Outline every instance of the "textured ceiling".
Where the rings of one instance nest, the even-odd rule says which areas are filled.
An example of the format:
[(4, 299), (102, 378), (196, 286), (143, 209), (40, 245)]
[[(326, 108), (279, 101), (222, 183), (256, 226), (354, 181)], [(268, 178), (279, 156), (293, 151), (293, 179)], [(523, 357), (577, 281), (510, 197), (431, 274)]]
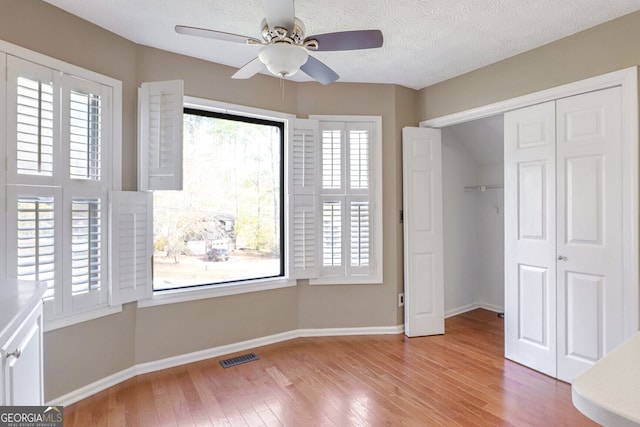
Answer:
[[(640, 9), (640, 0), (329, 0), (321, 1), (297, 0), (295, 4), (296, 16), (305, 23), (307, 35), (359, 29), (381, 29), (384, 35), (384, 46), (379, 49), (345, 52), (319, 52), (313, 54), (341, 76), (339, 81), (399, 84), (410, 88), (419, 89), (473, 70)], [(45, 0), (45, 1), (137, 43), (237, 67), (256, 57), (257, 47), (176, 34), (173, 27), (177, 24), (199, 27), (260, 38), (260, 24), (264, 15), (261, 0)], [(311, 80), (301, 72), (291, 78), (300, 81)]]

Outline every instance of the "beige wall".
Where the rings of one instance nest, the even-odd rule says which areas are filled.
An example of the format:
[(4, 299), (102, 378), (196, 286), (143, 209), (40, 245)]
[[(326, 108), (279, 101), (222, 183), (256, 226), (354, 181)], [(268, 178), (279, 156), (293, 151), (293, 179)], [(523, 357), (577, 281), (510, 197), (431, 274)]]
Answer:
[(402, 323), (402, 310), (397, 307), (397, 292), (402, 288), (401, 235), (398, 213), (401, 206), (400, 128), (407, 124), (416, 125), (416, 91), (391, 85), (351, 84), (338, 83), (326, 86), (315, 83), (285, 82), (283, 90), (278, 79), (262, 75), (243, 81), (229, 79), (235, 69), (134, 44), (38, 0), (0, 0), (0, 39), (7, 41), (123, 81), (123, 188), (129, 190), (136, 189), (136, 158), (135, 133), (136, 89), (141, 82), (168, 79), (184, 79), (185, 94), (259, 108), (290, 113), (303, 117), (312, 114), (380, 115), (383, 119), (383, 173), (384, 283), (380, 285), (310, 286), (304, 280), (296, 287), (138, 309), (135, 304), (127, 304), (121, 313), (45, 333), (45, 399), (55, 398), (134, 365), (301, 328), (393, 326)]
[(58, 397), (113, 374), (117, 373), (131, 367), (135, 364), (135, 358), (136, 308), (134, 303), (123, 306), (123, 313), (99, 318), (70, 327), (58, 329), (44, 334), (44, 367), (45, 401)]
[(291, 287), (275, 290), (249, 293), (240, 295), (223, 297), (138, 309), (135, 332), (135, 363), (143, 363), (220, 346), (285, 332), (297, 329), (297, 287)]
[(419, 91), (418, 116), (420, 121), (438, 117), (553, 87), (640, 64), (640, 50), (637, 45), (640, 38), (640, 12), (636, 12), (571, 36), (469, 73), (426, 88)]

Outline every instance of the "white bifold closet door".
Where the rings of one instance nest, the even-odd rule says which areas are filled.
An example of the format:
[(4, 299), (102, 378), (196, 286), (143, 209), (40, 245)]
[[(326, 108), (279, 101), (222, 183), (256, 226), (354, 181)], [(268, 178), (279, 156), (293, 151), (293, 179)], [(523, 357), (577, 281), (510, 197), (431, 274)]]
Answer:
[(505, 149), (504, 153), (505, 237), (505, 356), (513, 360), (551, 376), (556, 376), (556, 249), (555, 130), (555, 101), (506, 113), (504, 119), (504, 133)]
[(568, 382), (624, 340), (623, 298), (622, 213), (622, 148), (621, 89), (617, 87), (566, 98), (505, 113), (505, 354), (507, 358)]
[(440, 334), (444, 334), (444, 266), (442, 196), (442, 170), (441, 133), (440, 129), (404, 127), (402, 135), (403, 141), (403, 200), (404, 222), (404, 283), (405, 305), (405, 334), (410, 337)]

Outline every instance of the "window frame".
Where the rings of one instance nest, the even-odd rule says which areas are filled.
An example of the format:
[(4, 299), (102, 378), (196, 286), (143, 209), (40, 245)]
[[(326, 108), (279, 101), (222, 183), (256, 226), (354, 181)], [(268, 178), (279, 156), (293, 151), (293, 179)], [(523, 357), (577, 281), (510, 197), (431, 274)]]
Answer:
[[(280, 211), (280, 220), (279, 245), (281, 249), (279, 267), (279, 274), (271, 276), (257, 277), (246, 279), (234, 279), (221, 282), (205, 283), (190, 285), (186, 285), (173, 288), (156, 289), (152, 289), (153, 293), (162, 293), (181, 290), (185, 290), (191, 288), (201, 288), (215, 286), (231, 285), (239, 283), (264, 281), (271, 280), (279, 280), (286, 277), (287, 273), (285, 266), (287, 243), (285, 233), (286, 226), (285, 222), (286, 196), (285, 177), (287, 166), (285, 157), (287, 136), (285, 130), (285, 122), (281, 120), (275, 120), (264, 117), (258, 117), (236, 114), (231, 114), (227, 112), (213, 111), (211, 109), (195, 108), (184, 106), (183, 111), (184, 115), (198, 116), (213, 119), (232, 121), (247, 124), (251, 124), (275, 127), (279, 128), (281, 133), (279, 145), (281, 165), (279, 179), (280, 193), (279, 197)], [(181, 174), (184, 180), (184, 169)], [(181, 158), (184, 163), (184, 153)]]
[[(284, 277), (245, 280), (230, 283), (207, 285), (179, 289), (153, 291), (152, 296), (138, 301), (138, 307), (148, 307), (189, 301), (208, 298), (226, 296), (289, 287), (296, 286), (297, 282), (291, 271), (289, 252), (286, 247), (281, 251), (284, 258)], [(284, 225), (284, 240), (285, 246), (289, 245), (290, 237), (289, 204), (289, 145), (292, 138), (292, 125), (295, 115), (279, 112), (189, 96), (184, 96), (183, 103), (183, 110), (192, 109), (224, 114), (280, 122), (284, 123), (284, 185), (282, 190), (284, 195), (284, 205), (282, 209)]]

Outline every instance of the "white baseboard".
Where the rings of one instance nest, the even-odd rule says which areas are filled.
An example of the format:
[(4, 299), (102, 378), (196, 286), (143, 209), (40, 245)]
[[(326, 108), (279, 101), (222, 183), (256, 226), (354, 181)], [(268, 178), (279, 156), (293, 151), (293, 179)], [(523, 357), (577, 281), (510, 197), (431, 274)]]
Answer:
[(498, 306), (486, 303), (480, 302), (477, 304), (479, 309), (480, 308), (481, 308), (498, 313), (504, 313), (504, 307), (502, 306)]
[(447, 317), (448, 318), (461, 314), (471, 311), (478, 308), (479, 307), (475, 304), (468, 304), (468, 305), (457, 307), (452, 309), (446, 310), (444, 315), (446, 320)]
[(474, 303), (452, 309), (445, 311), (445, 318), (451, 317), (471, 311), (479, 308), (484, 309), (498, 313), (504, 312), (504, 308), (489, 304), (480, 302)]
[(281, 342), (300, 337), (296, 330), (278, 334), (245, 341), (216, 347), (150, 362), (142, 363), (136, 365), (136, 374), (138, 375), (170, 368), (207, 359), (218, 357), (224, 355), (247, 350), (262, 346)]
[(76, 390), (47, 402), (47, 405), (58, 405), (67, 406), (72, 404), (136, 376), (203, 360), (267, 345), (303, 337), (370, 335), (400, 334), (404, 332), (404, 325), (387, 327), (337, 328), (313, 329), (300, 329), (259, 338), (208, 349), (149, 362), (138, 364), (80, 388)]
[(137, 375), (136, 367), (134, 366), (101, 379), (86, 386), (80, 388), (60, 397), (54, 399), (46, 403), (49, 406), (59, 406), (57, 405), (67, 406), (89, 397), (94, 394), (116, 385), (134, 377)]
[(370, 327), (348, 328), (336, 328), (314, 329), (303, 329), (296, 331), (299, 333), (298, 337), (311, 337), (334, 336), (370, 335), (376, 335), (399, 334), (404, 332), (404, 325), (397, 325), (399, 326), (383, 327)]

